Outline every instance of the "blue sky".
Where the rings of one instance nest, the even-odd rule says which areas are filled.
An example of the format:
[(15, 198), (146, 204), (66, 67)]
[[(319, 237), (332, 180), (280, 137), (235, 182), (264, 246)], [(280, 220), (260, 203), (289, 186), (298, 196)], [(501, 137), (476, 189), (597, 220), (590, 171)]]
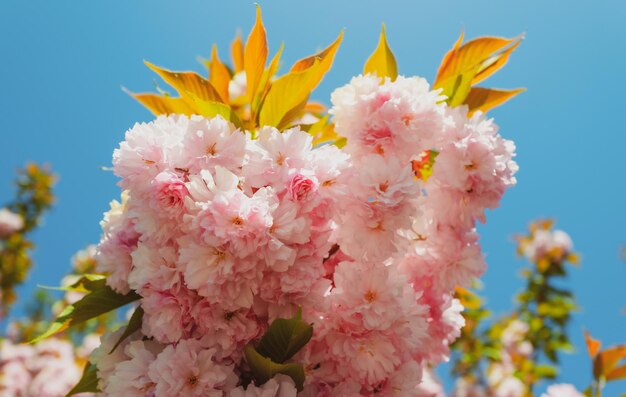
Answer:
[[(315, 98), (328, 103), (330, 91), (361, 71), (362, 64), (375, 46), (381, 23), (386, 22), (389, 42), (397, 57), (401, 74), (420, 75), (432, 80), (440, 60), (463, 28), (467, 36), (496, 35), (511, 37), (526, 31), (526, 39), (504, 70), (486, 82), (491, 86), (503, 88), (526, 87), (528, 91), (491, 114), (500, 126), (502, 135), (516, 142), (519, 162), (518, 186), (508, 192), (500, 208), (488, 215), (488, 223), (480, 228), (489, 268), (483, 280), (489, 304), (498, 313), (510, 308), (512, 294), (522, 286), (517, 274), (523, 262), (515, 258), (512, 235), (525, 230), (529, 220), (545, 216), (556, 217), (557, 225), (570, 233), (582, 258), (582, 266), (573, 270), (567, 284), (575, 290), (581, 308), (569, 330), (579, 350), (564, 357), (562, 379), (584, 387), (590, 377), (590, 366), (582, 342), (583, 326), (608, 344), (626, 341), (625, 293), (626, 264), (620, 260), (619, 247), (626, 242), (626, 194), (625, 161), (626, 133), (622, 124), (626, 71), (626, 3), (619, 1), (389, 1), (261, 1), (272, 53), (285, 41), (284, 61), (286, 65), (330, 43), (343, 27), (346, 35), (333, 69), (316, 91)], [(132, 123), (151, 119), (150, 114), (121, 91), (120, 85), (135, 91), (152, 91), (155, 77), (142, 63), (144, 59), (170, 68), (203, 70), (195, 58), (209, 55), (211, 42), (217, 43), (223, 58), (238, 26), (247, 34), (255, 15), (252, 1), (201, 1), (121, 0), (81, 2), (65, 0), (49, 1), (3, 0), (0, 5), (0, 88), (0, 204), (12, 198), (10, 185), (15, 169), (30, 160), (50, 163), (59, 175), (58, 203), (37, 234), (36, 268), (21, 291), (28, 296), (37, 284), (55, 285), (69, 268), (69, 259), (76, 250), (99, 239), (101, 214), (119, 193), (114, 175), (99, 168), (110, 165), (112, 152)], [(608, 396), (626, 387), (618, 385), (606, 391)]]

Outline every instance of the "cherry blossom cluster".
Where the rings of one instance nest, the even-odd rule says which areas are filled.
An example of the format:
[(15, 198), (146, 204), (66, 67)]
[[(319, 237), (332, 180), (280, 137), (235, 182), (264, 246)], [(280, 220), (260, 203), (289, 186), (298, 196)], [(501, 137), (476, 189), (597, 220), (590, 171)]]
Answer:
[(529, 328), (528, 324), (517, 319), (514, 319), (509, 322), (500, 335), (501, 348), (499, 354), (500, 359), (496, 362), (491, 363), (487, 370), (486, 385), (481, 385), (477, 383), (473, 383), (464, 378), (457, 379), (453, 396), (457, 397), (472, 396), (479, 397), (483, 396), (506, 397), (522, 397), (528, 394), (528, 387), (515, 375), (520, 365), (520, 360), (527, 359), (531, 359), (534, 350), (532, 345), (527, 339)]
[[(283, 131), (267, 126), (255, 131), (242, 131), (221, 117), (161, 116), (151, 123), (134, 125), (113, 156), (114, 172), (121, 178), (122, 200), (113, 202), (102, 223), (103, 237), (97, 249), (98, 271), (108, 274), (107, 284), (119, 293), (137, 292), (144, 312), (141, 329), (109, 354), (123, 330), (107, 335), (91, 360), (97, 367), (101, 390), (107, 395), (142, 396), (296, 396), (293, 379), (280, 375), (261, 385), (244, 381), (249, 375), (242, 349), (260, 338), (274, 319), (290, 317), (301, 308), (304, 320), (314, 325), (313, 339), (293, 359), (305, 365), (306, 381), (301, 396), (415, 396), (425, 364), (434, 365), (448, 358), (448, 346), (458, 335), (463, 323), (462, 306), (452, 295), (455, 286), (466, 286), (483, 273), (485, 264), (475, 227), (477, 221), (485, 221), (485, 210), (497, 207), (504, 191), (515, 183), (514, 144), (498, 135), (497, 126), (478, 111), (470, 117), (465, 107), (452, 108), (424, 79), (399, 77), (393, 81), (366, 74), (333, 92), (331, 112), (337, 133), (348, 140), (343, 149), (329, 144), (313, 147), (311, 136), (297, 126)], [(435, 158), (430, 177), (416, 177), (416, 165), (428, 152)]]
[[(34, 345), (14, 342), (10, 337), (0, 341), (0, 396), (37, 397), (64, 397), (81, 377), (82, 369), (82, 363), (98, 343), (98, 336), (90, 336), (84, 339), (84, 344), (76, 349), (70, 340), (56, 338), (51, 338)], [(76, 396), (87, 397), (94, 395), (90, 393), (83, 393)]]
[(520, 238), (520, 252), (530, 261), (535, 262), (546, 261), (556, 263), (561, 263), (567, 260), (575, 262), (576, 258), (573, 256), (573, 243), (570, 236), (564, 231), (556, 229), (554, 230), (548, 227), (542, 227), (542, 225), (535, 225), (530, 234), (531, 235)]

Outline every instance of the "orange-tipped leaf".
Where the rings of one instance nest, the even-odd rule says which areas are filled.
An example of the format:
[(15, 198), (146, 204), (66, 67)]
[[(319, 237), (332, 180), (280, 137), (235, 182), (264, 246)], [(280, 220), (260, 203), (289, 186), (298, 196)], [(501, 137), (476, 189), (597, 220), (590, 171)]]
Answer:
[(255, 24), (249, 35), (245, 46), (244, 55), (244, 68), (246, 75), (246, 94), (250, 102), (252, 102), (256, 93), (264, 71), (268, 53), (268, 47), (266, 33), (262, 19), (260, 6), (257, 5), (256, 19)]
[(474, 112), (479, 111), (485, 112), (502, 104), (525, 90), (524, 88), (509, 90), (492, 89), (479, 87), (472, 87), (464, 103), (469, 107), (469, 116), (471, 116)]
[(209, 63), (209, 71), (210, 69), (209, 81), (213, 86), (224, 101), (224, 103), (228, 103), (229, 99), (229, 93), (228, 89), (231, 78), (230, 72), (226, 66), (219, 58), (216, 45), (213, 45), (212, 50), (211, 60)]

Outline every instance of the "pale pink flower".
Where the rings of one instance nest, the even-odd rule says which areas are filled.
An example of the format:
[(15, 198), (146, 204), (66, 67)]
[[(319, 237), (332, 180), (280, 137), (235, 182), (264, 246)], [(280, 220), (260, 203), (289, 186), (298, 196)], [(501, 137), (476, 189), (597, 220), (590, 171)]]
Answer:
[(120, 339), (125, 330), (125, 326), (111, 333), (106, 333), (101, 336), (101, 341), (100, 346), (95, 349), (89, 357), (89, 361), (97, 367), (98, 381), (98, 386), (100, 390), (105, 390), (109, 382), (109, 378), (113, 372), (115, 367), (120, 362), (125, 361), (129, 358), (125, 352), (125, 348), (127, 344), (141, 336), (138, 332), (121, 342), (119, 346), (112, 352), (113, 348)]
[(429, 368), (424, 368), (422, 374), (421, 382), (419, 384), (415, 389), (414, 394), (410, 394), (411, 396), (422, 397), (445, 397), (446, 395), (445, 391), (441, 382), (436, 375), (433, 369)]
[(216, 357), (223, 359), (228, 358), (234, 362), (238, 362), (243, 357), (243, 347), (253, 339), (259, 337), (264, 329), (264, 321), (260, 320), (250, 309), (229, 310), (218, 304), (212, 304), (207, 299), (202, 299), (194, 305), (191, 313), (197, 326), (195, 330), (194, 335), (203, 341), (207, 346), (217, 348)]
[(187, 130), (183, 139), (184, 156), (188, 159), (184, 167), (192, 174), (205, 170), (213, 171), (216, 166), (220, 166), (234, 172), (243, 165), (246, 147), (246, 135), (241, 131), (236, 129), (233, 124), (219, 116), (209, 119), (199, 116), (191, 116)]
[(290, 175), (290, 170), (306, 168), (312, 149), (312, 136), (296, 127), (280, 132), (272, 127), (264, 127), (259, 130), (258, 139), (250, 141), (248, 152), (250, 156), (248, 163), (243, 166), (243, 175), (246, 180), (246, 184), (254, 188), (260, 188), (266, 186), (272, 186), (278, 190), (287, 185)]
[(334, 282), (335, 286), (330, 295), (333, 304), (344, 320), (355, 325), (355, 329), (382, 330), (397, 327), (396, 321), (407, 322), (411, 316), (418, 316), (412, 322), (422, 326), (422, 334), (426, 327), (425, 318), (419, 319), (420, 314), (425, 315), (419, 309), (417, 302), (419, 296), (415, 293), (401, 276), (391, 268), (380, 264), (365, 264), (350, 262), (342, 262), (337, 268), (334, 274)]
[(150, 206), (159, 216), (163, 216), (171, 218), (177, 218), (183, 213), (184, 207), (184, 201), (188, 194), (188, 191), (184, 181), (176, 174), (168, 171), (159, 173), (153, 180), (152, 185), (152, 191), (150, 197)]
[(192, 340), (181, 340), (175, 345), (168, 345), (149, 366), (148, 373), (151, 381), (156, 384), (154, 397), (170, 397), (175, 396), (198, 397), (220, 397), (224, 395), (224, 391), (233, 387), (237, 382), (232, 366), (219, 364), (214, 361), (215, 349), (202, 349), (198, 341)]
[(555, 260), (562, 260), (573, 251), (573, 243), (569, 235), (565, 232), (561, 230), (544, 230), (540, 229), (535, 231), (531, 242), (524, 245), (524, 249), (523, 253), (530, 261), (536, 261), (545, 256), (549, 253), (553, 256)]
[(240, 386), (232, 390), (228, 393), (228, 397), (296, 397), (297, 393), (297, 390), (292, 379), (286, 375), (278, 374), (266, 382), (265, 384), (258, 386), (251, 384), (246, 388)]
[(376, 385), (386, 380), (396, 369), (401, 362), (400, 355), (390, 340), (381, 333), (374, 332), (362, 337), (339, 334), (329, 335), (327, 339), (329, 347), (329, 359), (337, 363), (335, 369), (339, 375), (346, 379), (351, 379), (365, 386)]
[(228, 245), (230, 252), (241, 258), (251, 255), (261, 246), (267, 243), (269, 230), (272, 225), (271, 211), (276, 201), (270, 188), (261, 188), (250, 198), (239, 189), (217, 194), (197, 216), (197, 223), (201, 230), (202, 235), (206, 243), (212, 246), (219, 246)]
[(245, 71), (241, 71), (236, 73), (230, 81), (228, 86), (229, 96), (230, 99), (233, 100), (245, 95), (246, 91), (246, 75)]
[(541, 397), (583, 397), (583, 394), (578, 391), (573, 385), (569, 384), (556, 384), (548, 387), (546, 393), (542, 394)]
[(115, 200), (111, 201), (111, 209), (106, 213), (101, 224), (103, 231), (103, 235), (100, 243), (98, 246), (95, 259), (97, 263), (96, 268), (98, 272), (107, 274), (107, 284), (116, 291), (124, 294), (130, 291), (128, 284), (128, 275), (132, 266), (131, 252), (136, 248), (140, 235), (136, 232), (134, 227), (135, 221), (131, 216), (128, 210), (129, 194), (126, 192), (122, 194), (122, 203)]
[(153, 395), (156, 385), (150, 378), (148, 374), (149, 367), (155, 360), (157, 355), (162, 351), (163, 347), (156, 342), (136, 340), (129, 343), (124, 349), (128, 359), (120, 362), (116, 365), (113, 372), (108, 379), (107, 386), (104, 391), (106, 395), (117, 396), (140, 397)]
[(139, 243), (137, 247), (131, 255), (132, 259), (132, 268), (128, 276), (128, 281), (130, 288), (140, 293), (144, 287), (149, 286), (154, 289), (161, 290), (168, 290), (173, 288), (181, 283), (182, 279), (180, 272), (177, 267), (178, 257), (178, 253), (176, 247), (172, 245), (157, 246), (147, 243)]
[(159, 116), (154, 122), (137, 124), (126, 133), (126, 138), (114, 152), (113, 157), (113, 165), (115, 174), (121, 177), (120, 186), (124, 189), (129, 189), (135, 192), (144, 192), (149, 190), (151, 182), (160, 172), (168, 170), (172, 171), (185, 165), (183, 154), (182, 140), (187, 131), (189, 124), (189, 117), (182, 116)]
[(22, 217), (6, 208), (2, 208), (0, 211), (0, 239), (5, 238), (24, 227), (24, 221)]
[(388, 157), (396, 157), (405, 163), (422, 151), (431, 149), (436, 135), (442, 128), (445, 116), (443, 103), (438, 91), (430, 91), (430, 87), (424, 79), (416, 77), (407, 78), (400, 76), (393, 82), (388, 79), (383, 80), (373, 75), (353, 77), (349, 84), (334, 91), (330, 97), (334, 107), (329, 111), (333, 116), (337, 132), (348, 139), (346, 151), (358, 155), (372, 153), (382, 154)]
[(158, 290), (149, 288), (145, 288), (142, 292), (143, 299), (141, 304), (144, 311), (142, 326), (142, 331), (144, 335), (153, 337), (158, 341), (164, 343), (173, 343), (190, 336), (194, 326), (193, 318), (191, 312), (197, 298), (195, 293), (183, 287), (179, 287), (168, 290)]
[(293, 176), (289, 182), (287, 189), (290, 199), (296, 201), (303, 201), (309, 199), (312, 194), (316, 191), (317, 187), (317, 181), (309, 178), (299, 173), (298, 173)]

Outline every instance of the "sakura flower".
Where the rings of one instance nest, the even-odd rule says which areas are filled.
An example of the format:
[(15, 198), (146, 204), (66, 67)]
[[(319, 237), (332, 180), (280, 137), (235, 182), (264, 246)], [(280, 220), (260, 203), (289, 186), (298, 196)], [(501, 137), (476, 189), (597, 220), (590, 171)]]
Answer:
[(556, 384), (548, 387), (546, 393), (542, 394), (541, 397), (583, 397), (583, 394), (578, 391), (573, 385), (569, 384)]
[(441, 129), (444, 121), (444, 105), (440, 103), (442, 98), (437, 91), (431, 91), (427, 82), (419, 77), (409, 78), (400, 76), (393, 82), (388, 79), (383, 80), (372, 75), (354, 77), (349, 84), (334, 91), (330, 97), (334, 107), (329, 111), (333, 116), (337, 132), (348, 139), (347, 150), (354, 155), (375, 153), (398, 158), (404, 164), (424, 150), (431, 149), (434, 138)]
[(145, 243), (139, 243), (137, 247), (131, 254), (132, 260), (132, 268), (128, 276), (128, 281), (129, 285), (133, 290), (141, 292), (148, 285), (152, 288), (160, 290), (165, 290), (172, 289), (181, 282), (181, 274), (177, 267), (178, 257), (177, 248), (173, 245), (168, 245), (156, 247), (147, 242)]
[(120, 395), (132, 397), (143, 397), (147, 395), (153, 395), (155, 391), (155, 384), (150, 378), (148, 374), (149, 367), (153, 363), (163, 347), (156, 342), (136, 340), (129, 343), (124, 349), (128, 359), (117, 363), (104, 391), (108, 395), (115, 396)]
[(126, 339), (113, 351), (113, 348), (126, 329), (123, 327), (111, 333), (106, 333), (101, 336), (101, 343), (99, 347), (94, 350), (90, 356), (89, 361), (97, 367), (98, 383), (99, 390), (105, 390), (110, 381), (109, 378), (114, 371), (115, 367), (119, 362), (125, 361), (129, 358), (125, 352), (125, 346), (133, 340), (141, 336), (137, 333)]
[(212, 171), (217, 165), (234, 172), (243, 165), (246, 146), (246, 137), (244, 133), (236, 129), (233, 124), (219, 116), (209, 119), (198, 116), (191, 116), (186, 133), (182, 139), (183, 150), (184, 156), (188, 159), (184, 167), (189, 172), (194, 174), (204, 170)]
[(0, 211), (0, 239), (5, 238), (15, 232), (19, 230), (24, 226), (24, 222), (22, 217), (6, 208), (2, 208)]
[(157, 213), (163, 214), (167, 217), (173, 218), (181, 215), (184, 209), (184, 200), (188, 193), (185, 183), (177, 174), (170, 172), (161, 172), (154, 178), (152, 187), (153, 189), (151, 196), (150, 205)]
[(193, 292), (181, 287), (168, 290), (160, 290), (147, 288), (142, 291), (143, 296), (142, 305), (144, 312), (142, 327), (142, 331), (145, 335), (154, 337), (158, 341), (165, 343), (171, 343), (176, 342), (181, 339), (189, 337), (194, 325), (191, 311), (197, 297)]
[(105, 214), (104, 218), (101, 224), (103, 231), (103, 235), (96, 253), (97, 271), (103, 273), (108, 274), (107, 283), (111, 288), (120, 293), (129, 293), (128, 278), (132, 264), (131, 253), (136, 247), (140, 236), (135, 229), (135, 221), (131, 216), (128, 209), (128, 203), (131, 196), (127, 193), (122, 193), (122, 203), (115, 200), (111, 202), (111, 210)]
[(290, 377), (280, 374), (278, 374), (261, 386), (256, 386), (252, 384), (245, 388), (242, 386), (237, 387), (229, 392), (228, 397), (296, 397), (297, 393), (297, 390), (293, 381)]
[(272, 186), (277, 189), (287, 184), (291, 169), (305, 168), (312, 149), (312, 137), (298, 128), (294, 128), (281, 132), (272, 127), (263, 127), (258, 134), (258, 139), (249, 142), (249, 148), (250, 158), (248, 163), (243, 166), (243, 173), (247, 184), (255, 188), (260, 188), (266, 186)]
[(213, 360), (215, 349), (202, 349), (197, 341), (191, 340), (181, 340), (177, 345), (168, 345), (149, 366), (148, 373), (150, 380), (156, 384), (154, 395), (158, 397), (184, 396), (195, 397), (220, 397), (224, 395), (224, 391), (233, 387), (237, 381), (233, 371), (233, 367), (219, 364)]

